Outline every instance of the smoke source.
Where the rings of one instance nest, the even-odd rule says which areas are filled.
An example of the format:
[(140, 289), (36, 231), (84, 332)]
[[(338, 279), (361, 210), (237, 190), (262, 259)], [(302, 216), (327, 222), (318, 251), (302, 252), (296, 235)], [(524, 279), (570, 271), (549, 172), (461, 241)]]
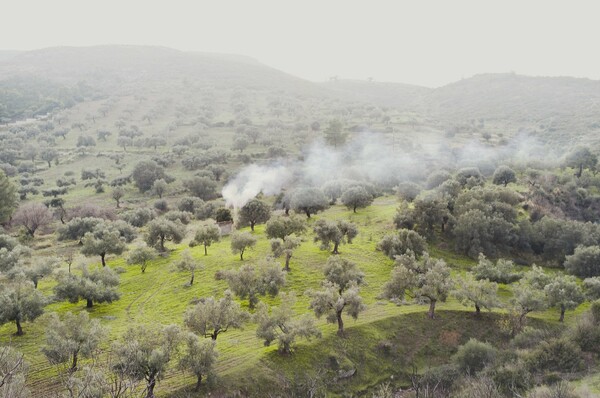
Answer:
[(237, 208), (241, 207), (261, 192), (268, 196), (280, 193), (283, 188), (306, 186), (320, 187), (326, 182), (331, 180), (346, 179), (371, 182), (385, 189), (391, 189), (401, 182), (406, 181), (423, 182), (431, 172), (441, 168), (452, 171), (460, 167), (470, 166), (481, 167), (496, 167), (501, 164), (512, 164), (522, 166), (526, 163), (547, 158), (548, 148), (544, 148), (535, 138), (516, 135), (512, 140), (505, 145), (495, 147), (487, 146), (476, 141), (465, 143), (459, 146), (437, 134), (430, 136), (419, 136), (415, 143), (407, 137), (398, 145), (392, 145), (381, 136), (373, 133), (366, 133), (355, 137), (342, 147), (333, 148), (321, 142), (316, 142), (302, 151), (302, 160), (275, 163), (270, 165), (251, 165), (245, 168), (223, 187), (222, 194), (228, 205), (232, 205)]
[(292, 178), (292, 174), (289, 168), (283, 165), (277, 165), (265, 166), (253, 164), (245, 168), (224, 186), (222, 193), (223, 197), (226, 201), (227, 205), (231, 205), (237, 208), (244, 206), (248, 201), (255, 197), (258, 193), (262, 192), (266, 195), (273, 195), (279, 193), (283, 187), (289, 184)]

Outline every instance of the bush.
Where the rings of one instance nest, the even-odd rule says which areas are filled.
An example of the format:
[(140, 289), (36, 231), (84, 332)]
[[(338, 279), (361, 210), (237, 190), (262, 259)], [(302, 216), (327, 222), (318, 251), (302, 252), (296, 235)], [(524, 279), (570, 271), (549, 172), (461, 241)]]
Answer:
[(192, 216), (192, 214), (188, 212), (184, 211), (170, 211), (166, 213), (165, 213), (163, 217), (171, 221), (178, 221), (185, 225), (189, 224), (191, 220)]
[(460, 346), (456, 354), (452, 357), (452, 361), (458, 368), (461, 371), (468, 374), (474, 374), (480, 371), (489, 364), (493, 363), (497, 355), (497, 351), (491, 344), (478, 341), (472, 337), (466, 344)]
[(527, 395), (527, 398), (581, 398), (581, 396), (574, 391), (572, 387), (570, 387), (568, 383), (563, 381), (559, 381), (561, 382), (556, 383), (551, 386), (541, 386), (537, 387)]
[(500, 388), (501, 392), (505, 394), (505, 396), (516, 396), (515, 393), (523, 392), (529, 389), (532, 383), (531, 375), (524, 365), (522, 361), (509, 363), (502, 366), (494, 368), (490, 373), (497, 386)]
[(549, 340), (556, 337), (557, 334), (548, 329), (536, 329), (531, 327), (527, 327), (511, 341), (511, 345), (518, 349), (529, 349), (534, 348), (538, 346), (540, 342)]
[(525, 357), (525, 361), (530, 370), (536, 372), (545, 372), (550, 371), (569, 372), (578, 371), (584, 366), (581, 357), (581, 350), (577, 344), (564, 338), (559, 339), (554, 339), (548, 342), (541, 342), (536, 350), (531, 352)]
[(225, 205), (222, 201), (211, 201), (205, 203), (196, 210), (195, 214), (195, 218), (199, 220), (205, 220), (209, 218), (216, 218), (216, 211)]
[(395, 188), (396, 192), (400, 199), (406, 200), (407, 202), (411, 202), (418, 196), (422, 189), (421, 186), (413, 182), (402, 182)]
[(233, 217), (231, 211), (226, 208), (222, 207), (218, 209), (217, 209), (215, 213), (215, 218), (217, 222), (224, 222), (233, 221)]
[(131, 210), (123, 213), (121, 217), (122, 219), (130, 224), (135, 227), (143, 227), (154, 218), (154, 211), (149, 208), (144, 207)]
[(159, 211), (161, 212), (165, 212), (169, 210), (169, 207), (167, 201), (163, 199), (159, 199), (161, 200), (157, 200), (154, 204), (154, 208)]
[(589, 277), (600, 276), (600, 246), (590, 246), (588, 247), (578, 246), (575, 250), (573, 255), (567, 256), (564, 263), (565, 269), (570, 273), (583, 278)]
[(449, 172), (444, 170), (437, 170), (433, 172), (427, 177), (426, 184), (425, 184), (427, 189), (433, 189), (438, 187), (451, 178), (451, 176)]
[(200, 198), (188, 196), (189, 197), (184, 197), (180, 199), (177, 205), (178, 210), (188, 212), (194, 214), (204, 205), (204, 201)]
[(460, 381), (461, 389), (452, 395), (459, 398), (503, 398), (504, 396), (499, 387), (492, 378), (485, 376), (480, 376), (478, 377), (468, 377)]
[[(431, 392), (435, 387), (437, 391), (449, 391), (453, 384), (459, 377), (459, 370), (452, 364), (444, 365), (429, 369), (425, 371), (418, 381), (418, 385), (422, 390), (429, 389)], [(440, 396), (446, 396), (445, 394)]]
[(574, 326), (569, 330), (568, 335), (583, 351), (589, 352), (600, 353), (600, 302), (596, 301), (591, 305), (590, 309), (579, 318)]

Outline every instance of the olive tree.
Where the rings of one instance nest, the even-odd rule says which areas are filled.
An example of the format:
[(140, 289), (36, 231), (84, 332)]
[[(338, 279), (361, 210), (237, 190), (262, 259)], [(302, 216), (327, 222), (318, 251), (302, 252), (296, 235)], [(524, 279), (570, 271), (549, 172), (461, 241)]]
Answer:
[(37, 258), (30, 264), (12, 268), (7, 274), (8, 277), (13, 280), (23, 278), (32, 282), (37, 290), (39, 281), (45, 277), (51, 275), (59, 265), (60, 260), (52, 257), (46, 257), (44, 258)]
[(404, 300), (407, 295), (420, 301), (423, 300), (429, 302), (429, 306), (428, 317), (432, 320), (435, 316), (435, 306), (438, 301), (445, 302), (452, 287), (452, 282), (450, 278), (450, 269), (442, 259), (435, 259), (430, 257), (428, 253), (424, 253), (423, 257), (419, 261), (412, 253), (397, 256), (394, 269), (392, 271), (390, 280), (383, 287), (383, 297), (395, 300)]
[(112, 190), (111, 195), (112, 199), (115, 200), (117, 209), (118, 208), (120, 208), (120, 204), (121, 200), (125, 195), (125, 191), (122, 187), (118, 186)]
[(467, 273), (465, 277), (459, 277), (456, 281), (456, 288), (452, 293), (461, 304), (465, 306), (473, 305), (475, 308), (475, 315), (479, 317), (482, 307), (490, 311), (494, 308), (500, 307), (501, 303), (497, 293), (498, 287), (497, 283), (486, 280), (476, 279), (472, 273)]
[(585, 299), (582, 288), (579, 286), (575, 277), (568, 275), (556, 275), (544, 288), (548, 301), (549, 307), (558, 307), (560, 310), (560, 315), (559, 322), (563, 322), (566, 309), (567, 310), (573, 310), (579, 306)]
[(565, 159), (565, 165), (576, 169), (576, 175), (579, 179), (582, 176), (584, 168), (590, 169), (594, 169), (598, 161), (597, 155), (591, 152), (589, 148), (585, 147), (577, 147), (568, 154)]
[(0, 272), (8, 272), (18, 265), (20, 265), (24, 262), (25, 258), (30, 256), (32, 250), (25, 246), (20, 244), (18, 240), (6, 234), (0, 233)]
[(189, 179), (183, 181), (183, 185), (186, 190), (193, 196), (197, 197), (203, 200), (209, 200), (214, 199), (217, 195), (216, 191), (217, 187), (217, 183), (208, 177), (202, 177), (196, 176)]
[(213, 224), (214, 225), (204, 225), (199, 228), (196, 232), (193, 240), (189, 244), (190, 247), (194, 247), (197, 245), (204, 245), (204, 254), (207, 255), (207, 247), (211, 246), (211, 244), (219, 241), (221, 236), (220, 230), (218, 226)]
[(343, 126), (342, 122), (338, 119), (333, 119), (328, 122), (328, 126), (324, 131), (324, 137), (327, 143), (334, 146), (336, 148), (342, 145), (346, 142), (347, 137), (347, 133), (343, 131)]
[(0, 288), (0, 324), (4, 324), (8, 322), (15, 322), (17, 329), (16, 335), (20, 336), (24, 334), (22, 327), (22, 322), (34, 320), (42, 314), (47, 301), (41, 292), (35, 289), (32, 282), (23, 279), (19, 279), (10, 284), (3, 284)]
[(289, 272), (290, 270), (289, 264), (292, 257), (294, 251), (302, 242), (301, 238), (291, 235), (283, 237), (285, 239), (275, 238), (270, 240), (272, 254), (277, 258), (285, 254), (285, 265), (283, 269)]
[(509, 167), (505, 165), (502, 165), (495, 169), (492, 179), (493, 183), (497, 185), (502, 185), (505, 187), (512, 182), (516, 182), (516, 173)]
[(0, 396), (8, 398), (26, 398), (30, 396), (30, 392), (26, 386), (26, 374), (28, 369), (28, 365), (24, 359), (24, 355), (10, 346), (2, 346), (0, 349)]
[(430, 237), (434, 236), (435, 229), (436, 225), (440, 227), (442, 233), (446, 231), (448, 225), (452, 226), (455, 221), (448, 208), (448, 202), (436, 196), (429, 196), (425, 197), (419, 197), (414, 200), (414, 209), (412, 213), (414, 223), (416, 223), (416, 231), (425, 236)]
[(364, 278), (365, 274), (360, 270), (354, 262), (338, 256), (330, 256), (328, 259), (324, 268), (324, 275), (327, 281), (331, 282), (339, 287), (339, 292), (341, 293), (347, 289), (351, 283), (355, 283), (358, 287), (364, 283)]
[(69, 371), (73, 372), (77, 369), (79, 357), (87, 358), (92, 357), (99, 345), (107, 334), (106, 328), (102, 327), (97, 319), (90, 320), (87, 312), (83, 311), (78, 314), (65, 313), (62, 321), (56, 313), (51, 313), (49, 319), (46, 329), (46, 344), (42, 349), (42, 351), (51, 364), (62, 364), (70, 362), (70, 366)]
[(351, 282), (345, 291), (340, 292), (340, 287), (336, 284), (329, 281), (324, 282), (321, 290), (312, 291), (306, 292), (311, 298), (309, 309), (312, 309), (317, 317), (325, 316), (328, 323), (337, 323), (338, 327), (337, 335), (343, 337), (344, 335), (344, 324), (342, 316), (344, 311), (356, 320), (360, 312), (364, 311), (366, 308), (362, 301), (359, 289), (355, 282)]
[(57, 232), (59, 241), (66, 240), (77, 240), (81, 244), (83, 244), (82, 240), (86, 233), (93, 231), (96, 226), (104, 221), (103, 219), (95, 217), (74, 217), (69, 221), (65, 224), (58, 228)]
[(161, 252), (166, 252), (165, 241), (171, 241), (175, 243), (180, 243), (185, 236), (185, 227), (182, 223), (175, 221), (171, 221), (163, 217), (161, 217), (148, 222), (145, 241), (149, 246), (157, 248)]
[(269, 220), (271, 214), (271, 210), (268, 204), (260, 200), (256, 199), (252, 199), (247, 203), (239, 210), (238, 217), (239, 217), (238, 222), (240, 226), (244, 226), (249, 225), (252, 231), (254, 231), (254, 226), (258, 223), (264, 223)]
[(490, 260), (486, 258), (485, 254), (480, 253), (478, 263), (472, 270), (476, 279), (480, 280), (484, 280), (486, 279), (493, 282), (509, 284), (520, 279), (522, 275), (516, 271), (516, 267), (513, 261), (505, 259), (498, 259), (495, 264)]
[(269, 295), (273, 297), (277, 295), (281, 287), (285, 286), (285, 273), (275, 263), (265, 263), (258, 267), (247, 265), (242, 266), (238, 271), (231, 270), (221, 271), (217, 274), (217, 279), (225, 279), (228, 283), (230, 290), (241, 299), (248, 299), (250, 309), (257, 305), (259, 295)]
[(416, 256), (420, 256), (427, 251), (427, 245), (425, 239), (415, 231), (405, 229), (401, 229), (396, 233), (386, 234), (377, 245), (377, 250), (380, 250), (390, 258), (394, 259), (396, 256), (405, 254), (409, 252), (413, 253)]
[(194, 259), (190, 253), (189, 249), (185, 249), (182, 253), (178, 261), (175, 262), (175, 267), (181, 271), (190, 272), (191, 276), (189, 286), (192, 286), (194, 281), (195, 276), (195, 272), (198, 270), (203, 269), (203, 265), (199, 262)]
[(282, 354), (290, 354), (297, 338), (304, 338), (309, 340), (313, 337), (321, 337), (321, 333), (315, 326), (313, 321), (309, 316), (305, 316), (299, 319), (294, 319), (294, 315), (293, 306), (295, 302), (295, 297), (292, 292), (289, 294), (281, 293), (281, 305), (278, 307), (272, 307), (269, 314), (269, 307), (261, 302), (254, 316), (254, 320), (258, 325), (256, 333), (257, 337), (264, 341), (265, 346), (269, 346), (273, 341), (277, 341), (278, 345), (278, 351)]
[(234, 232), (231, 236), (231, 249), (234, 254), (240, 253), (240, 260), (243, 261), (243, 255), (246, 250), (256, 245), (258, 239), (252, 235), (248, 232)]
[(145, 380), (146, 386), (144, 398), (155, 398), (154, 392), (156, 385), (164, 376), (177, 351), (181, 338), (181, 332), (178, 326), (174, 325), (162, 326), (154, 326), (138, 325), (129, 329), (123, 337), (122, 341), (115, 343), (112, 350), (115, 356), (115, 361), (113, 368), (137, 380)]
[(203, 378), (212, 376), (214, 372), (214, 366), (218, 357), (218, 353), (215, 348), (217, 343), (212, 340), (201, 340), (193, 333), (188, 333), (183, 336), (183, 340), (185, 344), (185, 350), (179, 361), (178, 365), (181, 370), (191, 373), (196, 377), (196, 384), (194, 390), (196, 393), (200, 390)]
[(544, 311), (548, 306), (548, 302), (543, 285), (541, 288), (539, 285), (530, 283), (528, 278), (524, 277), (523, 279), (513, 285), (513, 297), (511, 300), (511, 304), (514, 312), (516, 313), (517, 317), (511, 331), (513, 336), (522, 330), (526, 322), (528, 314), (535, 311)]
[(155, 180), (152, 185), (151, 191), (160, 198), (162, 198), (166, 191), (167, 191), (168, 185), (166, 181), (162, 178)]
[(324, 210), (329, 207), (328, 201), (320, 189), (316, 188), (299, 188), (294, 190), (291, 197), (290, 206), (294, 211), (304, 213), (309, 219), (313, 213), (314, 214)]
[(140, 192), (146, 192), (152, 189), (153, 185), (156, 180), (163, 179), (166, 181), (172, 180), (166, 174), (164, 168), (152, 160), (144, 160), (139, 162), (135, 165), (131, 176), (136, 186)]
[(359, 294), (359, 285), (364, 284), (364, 273), (357, 267), (355, 263), (337, 256), (334, 256), (329, 258), (324, 269), (325, 281), (323, 282), (322, 289), (316, 291), (312, 290), (307, 293), (311, 298), (310, 307), (318, 318), (325, 315), (328, 323), (337, 323), (339, 336), (344, 336), (344, 326), (342, 315), (344, 311), (355, 319), (366, 308), (362, 302), (362, 298)]
[(106, 262), (105, 258), (107, 254), (121, 254), (126, 248), (125, 239), (121, 237), (121, 233), (114, 223), (102, 222), (96, 225), (92, 231), (85, 234), (82, 240), (82, 247), (81, 252), (86, 256), (100, 256), (103, 267), (106, 266)]
[(127, 263), (131, 265), (140, 265), (143, 274), (147, 268), (148, 262), (156, 258), (158, 254), (156, 250), (152, 248), (145, 246), (138, 246), (133, 249), (127, 258)]
[(342, 195), (341, 198), (342, 203), (348, 208), (353, 210), (354, 213), (356, 213), (357, 208), (364, 208), (372, 204), (374, 198), (364, 187), (360, 186), (349, 187)]
[(241, 309), (240, 304), (233, 300), (232, 293), (230, 290), (226, 290), (223, 297), (217, 301), (214, 297), (203, 298), (198, 301), (194, 306), (186, 311), (185, 316), (185, 325), (196, 334), (216, 340), (219, 334), (226, 332), (230, 329), (237, 329), (242, 328), (243, 324), (249, 319), (249, 314)]
[(277, 215), (270, 218), (266, 223), (265, 232), (268, 238), (278, 238), (283, 240), (287, 236), (294, 234), (299, 235), (305, 231), (306, 227), (306, 223), (300, 216), (283, 216)]
[(74, 273), (63, 273), (57, 276), (58, 283), (54, 288), (54, 295), (60, 300), (66, 300), (72, 303), (76, 303), (82, 299), (86, 300), (86, 308), (92, 308), (94, 303), (111, 303), (119, 299), (120, 295), (116, 288), (119, 284), (119, 278), (117, 273), (108, 267), (96, 268), (90, 271), (86, 266), (81, 266), (81, 276)]
[(330, 221), (324, 219), (320, 219), (314, 225), (313, 230), (315, 234), (314, 241), (317, 242), (321, 241), (321, 250), (329, 250), (333, 244), (333, 254), (340, 254), (338, 249), (341, 244), (352, 243), (352, 241), (358, 234), (358, 230), (355, 224), (344, 220)]

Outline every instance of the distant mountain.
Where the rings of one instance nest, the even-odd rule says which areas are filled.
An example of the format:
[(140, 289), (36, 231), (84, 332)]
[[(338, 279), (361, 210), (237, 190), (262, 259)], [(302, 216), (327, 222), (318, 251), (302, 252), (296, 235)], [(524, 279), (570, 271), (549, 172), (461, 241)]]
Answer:
[(0, 75), (8, 77), (28, 75), (69, 84), (84, 81), (89, 84), (114, 89), (130, 83), (188, 79), (201, 84), (209, 84), (217, 88), (224, 85), (230, 87), (240, 86), (250, 88), (267, 87), (301, 92), (319, 90), (314, 84), (262, 64), (248, 57), (209, 53), (184, 52), (164, 47), (140, 46), (95, 46), (91, 47), (56, 47), (20, 53), (0, 60)]
[[(144, 89), (162, 92), (166, 88), (176, 89), (182, 85), (196, 89), (208, 88), (223, 91), (241, 87), (252, 90), (266, 90), (271, 97), (283, 92), (293, 96), (357, 102), (415, 112), (444, 124), (463, 123), (475, 120), (498, 121), (513, 126), (539, 127), (539, 131), (558, 132), (599, 129), (600, 123), (600, 81), (567, 77), (533, 77), (510, 74), (482, 74), (434, 89), (407, 84), (343, 80), (320, 83), (313, 83), (264, 65), (249, 57), (211, 53), (185, 52), (164, 47), (138, 46), (96, 46), (92, 47), (58, 47), (24, 52), (0, 51), (0, 82), (5, 81), (5, 91), (10, 95), (11, 79), (18, 82), (31, 78), (63, 85), (72, 90), (90, 88), (102, 94), (137, 93)], [(56, 94), (49, 99), (55, 100)]]
[(443, 120), (468, 120), (481, 118), (499, 120), (528, 121), (538, 121), (552, 119), (561, 119), (592, 118), (600, 116), (600, 81), (568, 77), (532, 77), (513, 74), (482, 74), (447, 85), (429, 92), (423, 99), (429, 113)]

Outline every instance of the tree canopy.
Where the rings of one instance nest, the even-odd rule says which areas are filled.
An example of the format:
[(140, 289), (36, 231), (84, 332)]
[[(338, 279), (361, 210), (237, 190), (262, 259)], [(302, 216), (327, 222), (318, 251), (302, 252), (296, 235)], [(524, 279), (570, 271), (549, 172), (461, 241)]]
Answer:
[(240, 226), (244, 226), (249, 225), (252, 231), (254, 231), (254, 226), (258, 223), (264, 223), (268, 221), (271, 215), (271, 211), (270, 206), (266, 203), (260, 200), (256, 199), (252, 199), (247, 203), (239, 210), (238, 217), (239, 217), (238, 222)]

